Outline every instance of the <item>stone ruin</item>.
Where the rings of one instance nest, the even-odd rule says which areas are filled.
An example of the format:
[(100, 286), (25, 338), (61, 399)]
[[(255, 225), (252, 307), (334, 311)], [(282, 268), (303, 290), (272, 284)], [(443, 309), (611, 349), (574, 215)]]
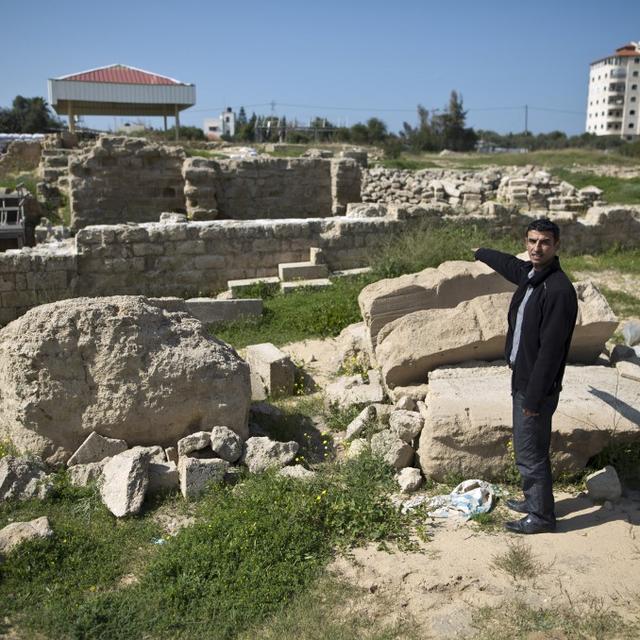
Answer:
[[(203, 299), (182, 300), (225, 288), (232, 279), (273, 278), (292, 263), (314, 264), (309, 258), (320, 254), (328, 271), (360, 267), (392, 234), (447, 222), (472, 225), (500, 235), (520, 233), (528, 221), (544, 212), (560, 224), (564, 247), (589, 253), (616, 244), (635, 247), (640, 229), (640, 209), (598, 205), (600, 193), (593, 189), (578, 191), (534, 168), (460, 172), (434, 171), (408, 174), (361, 168), (362, 158), (327, 158), (228, 160), (186, 157), (183, 150), (109, 136), (78, 150), (42, 154), (57, 185), (68, 192), (76, 233), (74, 238), (0, 255), (0, 324), (9, 323), (0, 336), (0, 433), (52, 463), (66, 462), (78, 484), (102, 477), (102, 498), (116, 516), (136, 512), (147, 490), (179, 486), (185, 496), (196, 495), (208, 482), (228, 479), (241, 463), (253, 471), (292, 463), (297, 443), (276, 443), (249, 429), (249, 403), (262, 386), (271, 395), (293, 386), (293, 364), (271, 345), (253, 345), (246, 365), (231, 348), (210, 337), (194, 313), (207, 318)], [(357, 374), (327, 386), (327, 402), (368, 405), (346, 432), (350, 456), (367, 445), (360, 436), (373, 429), (370, 446), (401, 473), (403, 486), (417, 486), (422, 475), (442, 480), (450, 471), (492, 479), (508, 468), (509, 397), (501, 355), (510, 287), (483, 265), (459, 262), (368, 286), (359, 297), (364, 323), (359, 350), (370, 367), (367, 384)], [(639, 404), (636, 362), (614, 367), (594, 364), (617, 323), (609, 307), (590, 283), (576, 284), (581, 303), (573, 358), (587, 366), (567, 368), (566, 415), (554, 440), (556, 469), (576, 471), (609, 442), (611, 407), (617, 411), (615, 437), (623, 441), (637, 436), (637, 421), (629, 408)], [(0, 472), (18, 478), (21, 463), (10, 461)], [(291, 467), (283, 473), (303, 477), (308, 471)]]
[(361, 201), (370, 203), (426, 205), (424, 204), (438, 204), (467, 211), (477, 210), (483, 203), (496, 202), (526, 210), (545, 212), (570, 211), (583, 212), (593, 205), (601, 203), (602, 190), (592, 186), (578, 190), (567, 182), (554, 179), (550, 173), (533, 166), (519, 167), (491, 168), (476, 171), (468, 170), (427, 169), (416, 171), (387, 169), (380, 167), (369, 169), (364, 176)]

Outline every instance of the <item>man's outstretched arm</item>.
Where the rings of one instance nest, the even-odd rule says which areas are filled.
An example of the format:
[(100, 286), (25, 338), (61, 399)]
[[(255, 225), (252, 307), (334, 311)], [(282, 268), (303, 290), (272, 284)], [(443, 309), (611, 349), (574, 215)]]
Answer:
[(512, 255), (495, 250), (486, 248), (478, 248), (474, 250), (474, 258), (486, 264), (512, 283), (518, 285), (521, 280), (523, 272), (527, 263)]

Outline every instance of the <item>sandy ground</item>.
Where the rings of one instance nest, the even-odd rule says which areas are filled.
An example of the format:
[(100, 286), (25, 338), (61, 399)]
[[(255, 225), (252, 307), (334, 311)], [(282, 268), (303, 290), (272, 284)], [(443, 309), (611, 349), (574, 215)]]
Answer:
[[(423, 553), (387, 552), (372, 546), (355, 550), (350, 557), (339, 557), (333, 564), (333, 571), (367, 591), (366, 602), (362, 603), (369, 614), (378, 607), (377, 600), (384, 600), (385, 616), (392, 622), (407, 614), (417, 626), (420, 638), (462, 638), (473, 634), (472, 616), (481, 606), (497, 607), (518, 598), (535, 607), (549, 608), (560, 605), (593, 607), (599, 605), (617, 612), (626, 620), (633, 621), (640, 612), (640, 495), (626, 497), (609, 509), (593, 503), (583, 495), (557, 494), (558, 529), (556, 533), (521, 536), (500, 530), (484, 531), (477, 524), (451, 520), (435, 521), (429, 527), (430, 541), (422, 545)], [(494, 559), (507, 551), (515, 543), (529, 548), (539, 572), (535, 578), (515, 579), (493, 565)], [(497, 517), (511, 517), (503, 507)]]
[[(497, 526), (487, 530), (474, 523), (455, 520), (429, 520), (428, 530), (430, 541), (422, 544), (422, 552), (389, 552), (372, 545), (337, 559), (331, 567), (335, 573), (365, 590), (364, 599), (356, 604), (355, 611), (384, 622), (395, 623), (408, 620), (420, 638), (462, 638), (474, 635), (472, 616), (481, 606), (497, 607), (520, 598), (535, 608), (571, 607), (588, 610), (599, 607), (616, 612), (627, 621), (640, 621), (640, 492), (628, 491), (617, 504), (596, 505), (583, 494), (556, 493), (558, 529), (555, 533), (520, 536), (503, 530), (503, 521), (522, 517), (501, 506), (495, 511)], [(336, 340), (308, 340), (282, 347), (312, 375), (320, 387), (336, 375), (338, 350)], [(494, 560), (509, 550), (511, 545), (524, 545), (532, 554), (539, 572), (534, 578), (516, 579), (494, 566)], [(555, 640), (559, 635), (535, 635), (537, 640)]]

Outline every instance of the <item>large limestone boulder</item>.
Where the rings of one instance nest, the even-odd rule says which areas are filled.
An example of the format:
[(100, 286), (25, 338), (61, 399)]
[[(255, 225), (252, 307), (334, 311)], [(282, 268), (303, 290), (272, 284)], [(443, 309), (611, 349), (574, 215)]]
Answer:
[(376, 358), (381, 368), (384, 381), (388, 387), (404, 386), (425, 381), (428, 373), (438, 367), (470, 360), (492, 360), (502, 357), (507, 327), (506, 314), (511, 294), (503, 293), (483, 296), (462, 302), (454, 308), (430, 309), (412, 313), (387, 324), (379, 333)]
[(372, 346), (375, 347), (378, 334), (383, 327), (392, 321), (420, 310), (456, 307), (460, 302), (487, 294), (514, 291), (515, 287), (482, 262), (449, 261), (443, 263), (436, 268), (429, 268), (417, 273), (379, 281), (366, 286), (361, 292), (358, 299), (362, 315), (368, 330)]
[(116, 296), (104, 298), (78, 298), (35, 307), (0, 331), (0, 437), (9, 437), (19, 449), (39, 455), (51, 462), (65, 462), (93, 430), (108, 438), (124, 439), (130, 445), (173, 445), (187, 434), (224, 424), (244, 438), (248, 435), (247, 422), (250, 393), (249, 369), (232, 348), (210, 335), (202, 324), (187, 313), (164, 309), (141, 296)]
[[(426, 418), (417, 451), (421, 468), (427, 477), (442, 481), (450, 473), (489, 480), (499, 478), (511, 465), (507, 444), (511, 440), (512, 410), (510, 390), (510, 371), (505, 365), (496, 367), (440, 369), (430, 374), (429, 391), (426, 401)], [(559, 406), (553, 418), (552, 461), (555, 472), (577, 472), (583, 469), (589, 459), (611, 442), (640, 440), (640, 384), (620, 377), (615, 368), (595, 366), (570, 366), (566, 370)]]
[[(381, 368), (384, 382), (390, 388), (426, 382), (428, 372), (440, 367), (472, 360), (496, 360), (504, 357), (504, 347), (507, 330), (507, 313), (512, 293), (501, 293), (478, 297), (461, 303), (454, 308), (432, 309), (412, 313), (387, 324), (378, 334), (376, 353), (376, 359)], [(576, 283), (579, 310), (569, 355), (569, 362), (587, 364), (595, 362), (617, 325), (616, 318), (604, 297), (591, 282)]]

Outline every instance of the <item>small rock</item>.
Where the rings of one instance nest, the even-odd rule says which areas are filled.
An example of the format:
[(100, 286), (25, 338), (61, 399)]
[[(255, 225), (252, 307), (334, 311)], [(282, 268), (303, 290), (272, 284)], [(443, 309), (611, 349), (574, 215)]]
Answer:
[(169, 447), (165, 448), (165, 455), (168, 462), (174, 462), (177, 466), (179, 458), (178, 454), (177, 447)]
[(611, 351), (609, 358), (612, 365), (616, 364), (621, 361), (632, 360), (636, 358), (636, 352), (632, 347), (624, 345), (618, 344), (613, 347)]
[(370, 370), (368, 373), (368, 381), (366, 384), (361, 375), (347, 376), (341, 377), (325, 387), (325, 400), (327, 404), (335, 404), (343, 408), (347, 408), (355, 404), (374, 403), (381, 403), (384, 399), (385, 394), (381, 382), (380, 373), (376, 370)]
[(68, 468), (67, 474), (72, 485), (78, 487), (84, 487), (93, 482), (99, 481), (102, 475), (103, 469), (110, 458), (106, 458), (97, 462), (92, 462), (84, 464), (76, 464)]
[(392, 413), (390, 417), (389, 424), (391, 429), (399, 438), (405, 442), (410, 443), (419, 435), (424, 425), (424, 421), (420, 413), (414, 411), (398, 410)]
[(400, 472), (396, 475), (396, 479), (403, 493), (410, 493), (419, 489), (422, 484), (423, 479), (419, 469), (411, 467), (407, 467), (400, 470)]
[(68, 467), (79, 464), (84, 464), (98, 462), (106, 458), (114, 456), (128, 449), (128, 446), (125, 440), (105, 437), (93, 431), (89, 435), (72, 455), (67, 462)]
[(345, 438), (351, 440), (361, 435), (365, 430), (371, 421), (375, 420), (376, 416), (376, 410), (373, 405), (369, 405), (358, 414), (358, 416), (347, 426)]
[(203, 449), (210, 446), (211, 442), (211, 433), (207, 431), (201, 431), (190, 434), (177, 442), (178, 457), (181, 458), (195, 451)]
[(293, 466), (287, 466), (283, 468), (278, 471), (278, 475), (279, 475), (303, 481), (310, 480), (316, 477), (316, 473), (312, 471), (307, 469), (301, 465), (295, 465)]
[(212, 483), (219, 483), (223, 481), (229, 466), (229, 463), (219, 458), (205, 459), (199, 459), (186, 456), (180, 458), (178, 466), (181, 493), (186, 498), (192, 498), (199, 495)]
[(414, 451), (411, 446), (397, 436), (398, 435), (390, 430), (386, 430), (378, 433), (373, 436), (371, 440), (371, 448), (373, 453), (383, 458), (386, 463), (398, 470), (411, 465), (414, 457)]
[(354, 439), (346, 451), (347, 459), (353, 459), (358, 458), (363, 452), (369, 448), (369, 444), (366, 439)]
[(298, 451), (299, 447), (298, 443), (293, 441), (287, 442), (278, 442), (266, 437), (251, 437), (246, 441), (244, 451), (242, 457), (242, 463), (246, 465), (251, 473), (260, 473), (271, 467), (281, 468), (292, 462)]
[(588, 496), (595, 501), (617, 500), (621, 497), (622, 489), (618, 474), (613, 466), (607, 465), (606, 467), (587, 476), (586, 481)]
[(0, 530), (0, 554), (7, 554), (23, 542), (40, 538), (46, 538), (52, 536), (53, 532), (51, 528), (47, 517), (43, 516), (27, 522), (15, 522), (8, 525)]
[(399, 397), (395, 404), (395, 406), (399, 409), (410, 411), (415, 411), (416, 407), (415, 401), (409, 396), (404, 395)]
[(210, 436), (211, 447), (213, 451), (217, 456), (226, 461), (232, 463), (236, 462), (241, 457), (243, 443), (241, 438), (232, 430), (224, 426), (217, 426), (212, 429)]
[(47, 497), (53, 488), (41, 462), (34, 459), (6, 456), (0, 460), (0, 501), (12, 499), (17, 500), (25, 500), (33, 498), (43, 499)]
[(622, 334), (625, 340), (626, 345), (630, 346), (639, 345), (640, 343), (640, 321), (636, 320), (628, 320), (622, 328)]
[(122, 517), (138, 513), (144, 500), (149, 481), (148, 472), (150, 454), (148, 449), (144, 447), (135, 447), (113, 457), (105, 464), (100, 485), (100, 494), (103, 502), (116, 517)]

